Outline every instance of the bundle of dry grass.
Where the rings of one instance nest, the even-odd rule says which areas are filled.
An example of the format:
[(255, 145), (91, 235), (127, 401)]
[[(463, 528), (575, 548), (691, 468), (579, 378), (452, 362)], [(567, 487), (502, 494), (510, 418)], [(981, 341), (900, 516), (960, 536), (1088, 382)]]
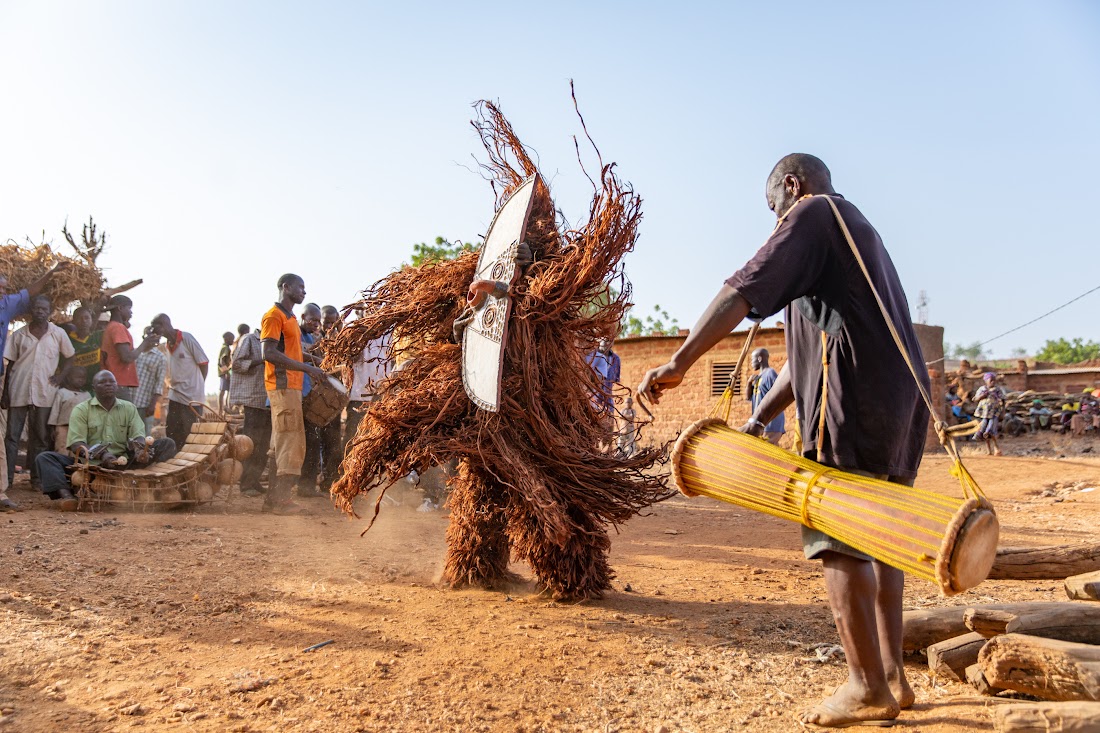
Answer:
[(105, 245), (105, 235), (97, 234), (95, 222), (90, 219), (82, 231), (82, 242), (78, 244), (65, 226), (62, 231), (74, 252), (74, 258), (55, 251), (49, 243), (34, 244), (28, 237), (25, 245), (10, 239), (0, 246), (0, 274), (8, 278), (9, 292), (15, 292), (32, 284), (53, 267), (63, 262), (69, 265), (55, 274), (44, 288), (43, 294), (49, 298), (56, 313), (62, 313), (75, 303), (92, 304), (103, 296), (105, 285), (103, 274), (95, 262)]
[[(601, 337), (615, 333), (628, 302), (629, 288), (622, 275), (622, 257), (633, 248), (641, 215), (640, 198), (602, 161), (598, 187), (595, 183), (588, 223), (578, 229), (559, 230), (550, 191), (541, 181), (536, 191), (526, 239), (535, 259), (513, 289), (514, 303), (505, 355), (501, 410), (495, 414), (477, 409), (463, 392), (460, 347), (452, 339), (452, 324), (462, 311), (478, 254), (464, 254), (455, 260), (402, 269), (372, 286), (346, 311), (359, 310), (361, 315), (346, 326), (328, 352), (328, 368), (355, 363), (368, 342), (389, 335), (398, 350), (397, 360), (416, 355), (388, 383), (361, 423), (343, 464), (344, 474), (332, 490), (341, 509), (352, 515), (355, 496), (377, 490), (376, 512), (391, 480), (458, 458), (460, 468), (451, 482), (451, 515), (444, 578), (452, 584), (493, 587), (509, 579), (508, 558), (529, 564), (541, 584), (557, 598), (598, 598), (610, 585), (608, 526), (622, 523), (645, 507), (671, 495), (663, 479), (650, 470), (664, 458), (664, 450), (648, 449), (624, 460), (600, 449), (607, 437), (606, 418), (594, 399), (602, 386), (585, 359)], [(496, 105), (478, 102), (475, 123), (489, 158), (481, 167), (493, 186), (498, 207), (519, 184), (538, 169)]]

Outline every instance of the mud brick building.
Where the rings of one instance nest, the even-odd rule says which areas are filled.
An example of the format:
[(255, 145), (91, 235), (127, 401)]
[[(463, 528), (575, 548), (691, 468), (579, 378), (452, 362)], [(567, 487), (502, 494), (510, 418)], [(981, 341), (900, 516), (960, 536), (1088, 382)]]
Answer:
[[(675, 438), (683, 428), (711, 413), (730, 378), (747, 335), (747, 330), (733, 332), (702, 358), (691, 370), (680, 387), (665, 394), (660, 405), (653, 407), (655, 422), (641, 432), (641, 443), (651, 445)], [(621, 358), (621, 383), (632, 389), (638, 385), (646, 370), (666, 362), (685, 340), (688, 331), (681, 331), (680, 335), (670, 336), (624, 337), (617, 340), (614, 348)], [(760, 329), (754, 342), (754, 348), (766, 348), (770, 353), (770, 365), (778, 371), (787, 360), (783, 327)], [(925, 360), (940, 365), (943, 357), (943, 327), (915, 324)], [(739, 387), (751, 376), (751, 365), (747, 361), (735, 382), (735, 393), (729, 421), (731, 425), (740, 426), (750, 415), (747, 393)], [(933, 403), (942, 414), (945, 385), (942, 370), (931, 369)], [(795, 415), (793, 404), (786, 412), (787, 432), (780, 444), (785, 447), (791, 447), (795, 426)], [(939, 447), (930, 424), (928, 448)]]

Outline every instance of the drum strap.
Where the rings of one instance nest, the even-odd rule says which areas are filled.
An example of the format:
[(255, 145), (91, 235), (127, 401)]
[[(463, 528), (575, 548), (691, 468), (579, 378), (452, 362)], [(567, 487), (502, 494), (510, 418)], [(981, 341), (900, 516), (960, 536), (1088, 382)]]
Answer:
[(828, 345), (828, 337), (826, 331), (821, 331), (822, 370), (823, 374), (817, 437), (817, 463), (824, 463), (823, 447), (826, 422), (826, 411), (828, 395), (829, 360)]
[[(844, 236), (869, 286), (896, 346), (909, 369), (920, 393), (931, 415), (936, 415), (930, 395), (919, 377), (908, 350), (903, 342), (885, 305), (874, 284), (868, 269), (838, 208), (830, 195), (821, 195), (829, 204)], [(985, 498), (983, 492), (963, 465), (953, 439), (948, 432), (946, 421), (936, 421), (935, 428), (938, 439), (953, 461), (951, 472), (960, 482), (966, 495), (976, 498)], [(822, 409), (822, 423), (824, 419), (824, 395)], [(820, 434), (819, 436), (819, 460), (820, 458)], [(823, 331), (823, 352), (825, 335)]]

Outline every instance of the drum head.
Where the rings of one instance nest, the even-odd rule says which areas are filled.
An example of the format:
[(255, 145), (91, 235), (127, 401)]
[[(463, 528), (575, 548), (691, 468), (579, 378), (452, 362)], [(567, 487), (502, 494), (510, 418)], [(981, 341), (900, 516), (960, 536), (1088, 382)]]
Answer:
[(995, 560), (999, 537), (999, 522), (994, 512), (990, 509), (982, 507), (971, 513), (960, 530), (951, 552), (948, 567), (951, 590), (955, 592), (962, 592), (976, 586), (987, 578)]

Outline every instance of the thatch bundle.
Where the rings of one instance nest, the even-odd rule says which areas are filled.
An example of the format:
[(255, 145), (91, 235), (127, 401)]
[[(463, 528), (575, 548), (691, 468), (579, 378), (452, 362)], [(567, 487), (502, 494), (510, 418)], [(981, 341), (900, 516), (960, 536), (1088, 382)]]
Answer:
[[(610, 584), (608, 525), (622, 523), (645, 507), (670, 495), (663, 478), (650, 469), (665, 456), (663, 450), (646, 449), (625, 460), (600, 449), (608, 439), (607, 417), (594, 398), (602, 386), (585, 359), (601, 337), (615, 333), (629, 300), (629, 288), (622, 277), (621, 258), (633, 248), (641, 215), (640, 198), (602, 161), (598, 187), (595, 183), (588, 224), (576, 229), (559, 230), (550, 190), (541, 182), (536, 190), (526, 240), (535, 258), (513, 289), (514, 303), (505, 355), (501, 410), (495, 414), (477, 409), (464, 392), (461, 375), (461, 346), (453, 342), (452, 323), (461, 314), (477, 261), (477, 253), (462, 254), (458, 259), (402, 269), (373, 285), (346, 312), (359, 311), (328, 350), (326, 368), (355, 363), (368, 342), (387, 336), (414, 359), (392, 376), (364, 418), (343, 462), (344, 474), (332, 489), (338, 505), (350, 515), (355, 496), (377, 489), (375, 517), (387, 486), (395, 479), (458, 458), (460, 467), (452, 480), (445, 581), (492, 587), (509, 578), (508, 558), (529, 564), (541, 584), (557, 598), (598, 597)], [(498, 207), (519, 184), (538, 169), (496, 105), (480, 101), (475, 123), (489, 158), (481, 167), (496, 193)]]
[(19, 244), (11, 239), (0, 247), (0, 274), (8, 278), (9, 292), (15, 292), (35, 282), (54, 266), (62, 262), (68, 262), (69, 266), (55, 274), (45, 286), (43, 294), (49, 298), (56, 311), (64, 311), (73, 303), (95, 301), (104, 291), (104, 276), (95, 264), (82, 257), (71, 258), (58, 253), (45, 243), (37, 246)]

